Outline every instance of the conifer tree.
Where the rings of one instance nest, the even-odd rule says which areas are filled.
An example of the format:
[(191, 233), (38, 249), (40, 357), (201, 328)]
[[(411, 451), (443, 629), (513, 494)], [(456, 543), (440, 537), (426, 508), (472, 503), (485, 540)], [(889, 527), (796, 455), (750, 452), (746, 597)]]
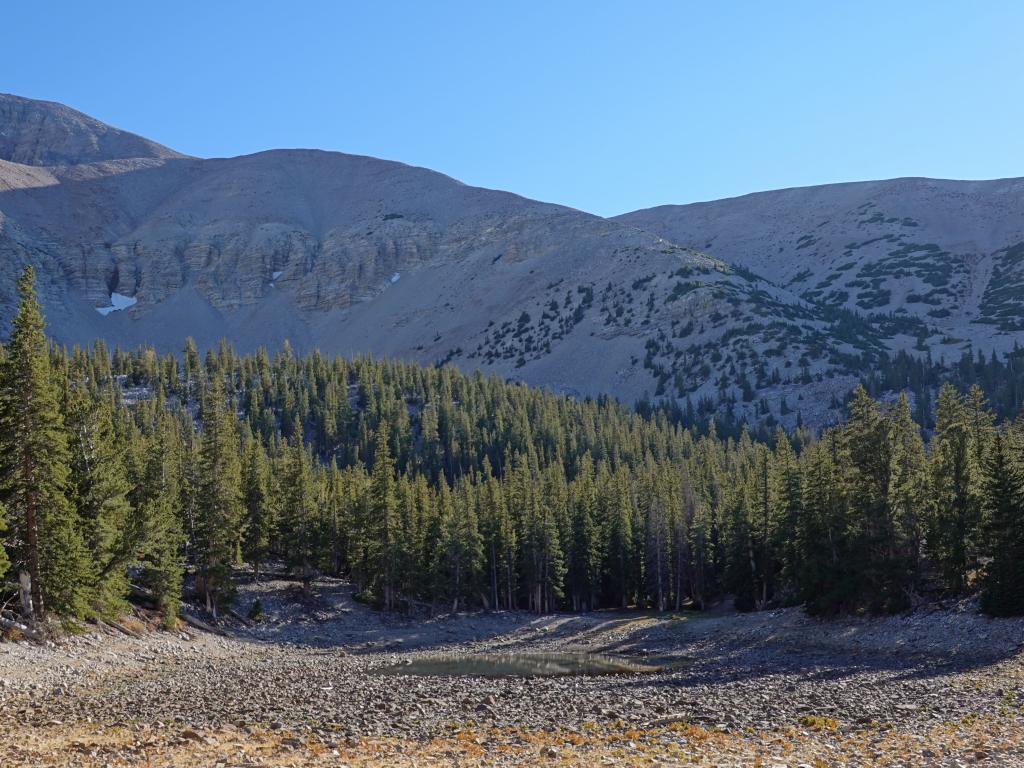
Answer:
[(922, 534), (921, 511), (926, 503), (926, 459), (924, 446), (919, 427), (914, 421), (906, 394), (902, 393), (888, 414), (890, 426), (889, 437), (891, 445), (889, 502), (894, 530), (898, 531), (900, 550), (895, 554), (905, 572), (903, 577), (908, 584), (912, 581), (919, 568)]
[(644, 557), (646, 588), (656, 610), (660, 612), (666, 609), (671, 582), (670, 578), (671, 554), (670, 548), (671, 540), (670, 518), (664, 502), (656, 492), (650, 494), (646, 504), (644, 523), (645, 544)]
[(940, 390), (936, 406), (935, 432), (930, 448), (927, 529), (928, 550), (941, 569), (947, 585), (954, 592), (961, 592), (966, 588), (968, 575), (972, 567), (972, 549), (978, 534), (981, 519), (980, 500), (977, 493), (981, 470), (978, 451), (985, 449), (971, 437), (981, 416), (977, 415), (972, 419), (960, 395), (952, 385), (947, 383)]
[(775, 497), (773, 503), (773, 546), (779, 557), (782, 588), (788, 591), (786, 596), (795, 594), (801, 563), (799, 548), (798, 530), (803, 513), (803, 470), (786, 433), (780, 427), (775, 436), (776, 446), (772, 470), (774, 478)]
[(19, 306), (0, 376), (0, 499), (6, 506), (13, 526), (8, 540), (16, 569), (25, 571), (31, 580), (30, 601), (34, 616), (42, 618), (48, 610), (80, 617), (87, 612), (92, 573), (76, 513), (68, 498), (69, 453), (57, 386), (49, 357), (42, 313), (36, 296), (34, 270), (27, 266), (18, 282)]
[(907, 534), (893, 506), (893, 454), (896, 444), (892, 438), (892, 422), (879, 412), (878, 405), (860, 385), (855, 391), (849, 406), (849, 419), (843, 430), (843, 452), (841, 461), (844, 471), (843, 483), (847, 489), (852, 531), (850, 555), (857, 585), (858, 602), (873, 612), (887, 612), (900, 609), (906, 604), (909, 576), (907, 558)]
[(396, 585), (401, 554), (395, 487), (394, 465), (390, 451), (387, 427), (383, 423), (378, 427), (370, 489), (370, 504), (372, 524), (370, 539), (375, 556), (371, 558), (379, 578), (380, 597), (386, 609), (393, 609), (397, 600)]
[(71, 497), (81, 519), (85, 541), (91, 555), (93, 580), (89, 587), (94, 600), (108, 612), (116, 613), (123, 609), (128, 587), (126, 568), (140, 552), (145, 534), (127, 497), (130, 490), (124, 466), (124, 441), (115, 437), (109, 399), (87, 395), (79, 382), (68, 391), (65, 400), (66, 422), (71, 450), (70, 473)]
[(592, 610), (597, 607), (600, 584), (600, 572), (602, 556), (596, 519), (596, 495), (593, 483), (593, 465), (589, 456), (585, 456), (572, 490), (573, 504), (571, 515), (571, 535), (569, 543), (569, 560), (567, 578), (573, 610)]
[(840, 453), (838, 429), (827, 432), (822, 441), (806, 450), (807, 466), (801, 514), (796, 534), (800, 564), (797, 570), (798, 596), (812, 615), (831, 614), (856, 607), (858, 587), (854, 564), (850, 555), (851, 539), (854, 533), (850, 524), (845, 493), (840, 481), (841, 475), (837, 464)]
[(987, 530), (992, 556), (983, 573), (981, 603), (982, 610), (991, 615), (998, 616), (1024, 615), (1024, 485), (1019, 468), (1011, 458), (1003, 434), (996, 432), (984, 469), (983, 496), (984, 509), (987, 517)]
[(294, 439), (288, 451), (286, 468), (281, 483), (282, 510), (280, 520), (280, 535), (283, 549), (288, 565), (299, 574), (303, 581), (304, 591), (309, 592), (315, 563), (317, 559), (317, 493), (309, 453), (302, 439), (303, 429), (300, 423), (293, 429)]
[(504, 608), (510, 610), (513, 606), (516, 584), (515, 576), (517, 543), (516, 534), (500, 484), (491, 472), (490, 462), (485, 457), (483, 486), (480, 490), (480, 526), (486, 553), (490, 594), (490, 606), (495, 609)]
[(235, 593), (231, 568), (236, 558), (240, 526), (243, 516), (239, 454), (235, 415), (228, 410), (223, 384), (218, 376), (207, 387), (202, 405), (203, 430), (198, 461), (198, 496), (196, 502), (195, 556), (199, 570), (198, 587), (208, 610), (216, 616), (218, 610), (229, 604)]
[[(483, 561), (483, 543), (479, 531), (475, 505), (463, 496), (457, 509), (454, 496), (443, 480), (439, 485), (438, 508), (440, 539), (437, 543), (438, 566), (437, 570), (441, 592), (451, 603), (453, 612), (458, 611), (472, 593)], [(466, 494), (467, 486), (463, 485), (458, 495)]]
[(176, 619), (180, 602), (183, 578), (182, 553), (185, 538), (179, 506), (181, 497), (181, 446), (174, 417), (162, 413), (158, 418), (154, 434), (150, 442), (142, 491), (138, 503), (145, 530), (141, 559), (143, 567), (143, 582), (153, 592), (166, 624), (171, 627)]
[(605, 565), (604, 569), (607, 586), (606, 591), (613, 605), (624, 608), (630, 605), (634, 596), (634, 585), (632, 577), (632, 566), (634, 559), (633, 543), (634, 539), (632, 512), (632, 502), (624, 474), (620, 472), (610, 484), (607, 527), (608, 533), (608, 543), (605, 555)]
[(268, 460), (262, 444), (256, 438), (250, 437), (246, 440), (242, 469), (243, 502), (245, 510), (243, 549), (243, 558), (253, 566), (255, 578), (259, 580), (261, 567), (268, 555), (273, 530), (275, 523), (269, 485), (270, 481)]

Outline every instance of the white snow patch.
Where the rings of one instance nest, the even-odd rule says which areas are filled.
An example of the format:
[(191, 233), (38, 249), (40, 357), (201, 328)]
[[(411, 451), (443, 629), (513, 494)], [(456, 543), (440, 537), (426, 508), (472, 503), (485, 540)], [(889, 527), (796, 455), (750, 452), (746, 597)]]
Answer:
[(396, 283), (398, 282), (400, 278), (400, 274), (399, 272), (395, 272), (391, 277), (390, 279), (391, 283)]
[(95, 307), (97, 312), (104, 316), (108, 315), (113, 312), (123, 310), (129, 308), (137, 303), (137, 298), (114, 292), (110, 296), (110, 306)]

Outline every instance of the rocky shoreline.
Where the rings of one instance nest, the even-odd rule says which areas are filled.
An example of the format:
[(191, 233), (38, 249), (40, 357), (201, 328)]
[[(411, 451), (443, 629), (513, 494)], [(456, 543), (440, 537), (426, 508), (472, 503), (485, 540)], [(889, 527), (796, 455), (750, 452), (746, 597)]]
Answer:
[[(203, 763), (182, 759), (153, 765), (314, 765), (318, 759), (374, 766), (374, 750), (404, 746), (381, 763), (454, 764), (431, 753), (432, 746), (454, 740), (475, 745), (459, 764), (521, 764), (527, 755), (567, 764), (656, 762), (763, 759), (766, 765), (835, 764), (1024, 765), (1024, 665), (1021, 650), (1024, 620), (988, 620), (968, 603), (936, 607), (886, 619), (811, 620), (794, 608), (757, 614), (665, 615), (617, 612), (539, 617), (520, 613), (474, 614), (414, 619), (385, 616), (354, 601), (348, 584), (323, 579), (312, 604), (295, 604), (292, 584), (280, 580), (245, 586), (238, 600), (241, 610), (259, 596), (268, 620), (252, 627), (233, 621), (224, 636), (196, 631), (151, 631), (134, 638), (108, 628), (45, 645), (0, 642), (0, 765), (137, 765), (138, 754), (193, 753), (239, 742), (244, 756)], [(428, 677), (377, 674), (382, 668), (420, 655), (516, 652), (604, 653), (677, 662), (655, 673), (539, 678)], [(67, 739), (64, 750), (45, 761), (26, 745), (49, 734)], [(108, 751), (100, 748), (111, 733), (122, 733)], [(245, 750), (271, 744), (259, 755)]]

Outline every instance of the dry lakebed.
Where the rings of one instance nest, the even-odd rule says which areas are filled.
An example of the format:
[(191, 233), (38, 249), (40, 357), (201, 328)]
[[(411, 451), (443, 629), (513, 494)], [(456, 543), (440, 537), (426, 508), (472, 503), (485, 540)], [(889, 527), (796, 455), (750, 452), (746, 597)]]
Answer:
[(306, 601), (293, 582), (272, 579), (242, 585), (237, 604), (241, 613), (258, 597), (267, 617), (258, 624), (231, 619), (212, 633), (183, 624), (173, 632), (146, 626), (144, 613), (116, 625), (85, 625), (84, 632), (43, 644), (16, 641), (0, 642), (0, 766), (215, 766), (646, 765), (797, 766), (1024, 765), (1024, 621), (983, 618), (970, 602), (926, 606), (892, 618), (815, 621), (794, 608), (742, 615), (724, 608), (706, 613), (598, 612), (587, 614), (480, 613), (408, 618), (384, 614), (354, 601), (348, 583), (321, 578)]

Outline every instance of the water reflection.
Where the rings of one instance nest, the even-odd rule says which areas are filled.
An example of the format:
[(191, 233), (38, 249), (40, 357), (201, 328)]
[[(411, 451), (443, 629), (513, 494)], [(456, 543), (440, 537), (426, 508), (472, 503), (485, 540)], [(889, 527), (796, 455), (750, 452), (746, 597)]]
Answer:
[(552, 653), (507, 653), (501, 654), (442, 655), (413, 658), (377, 670), (378, 674), (393, 675), (443, 676), (520, 677), (584, 675), (588, 676), (599, 675), (654, 673), (679, 663), (655, 664), (648, 661), (640, 662), (620, 657), (592, 654)]

